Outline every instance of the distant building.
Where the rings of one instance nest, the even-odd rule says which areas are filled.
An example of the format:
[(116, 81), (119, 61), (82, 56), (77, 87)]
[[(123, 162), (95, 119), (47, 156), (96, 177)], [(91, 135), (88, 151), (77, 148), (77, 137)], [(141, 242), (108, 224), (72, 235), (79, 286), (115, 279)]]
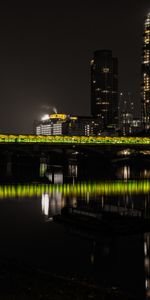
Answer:
[(141, 93), (142, 99), (142, 123), (144, 127), (146, 130), (150, 128), (150, 13), (148, 13), (145, 20), (144, 27), (143, 41), (142, 56), (142, 64), (141, 68), (142, 76)]
[(53, 115), (48, 115), (46, 119), (45, 118), (42, 120), (36, 123), (35, 129), (36, 135), (78, 135), (85, 136), (98, 135), (100, 134), (99, 129), (101, 127), (98, 120), (91, 117), (85, 116), (72, 116), (64, 114), (51, 114)]
[(112, 57), (112, 51), (108, 50), (99, 50), (94, 52), (94, 56), (91, 62), (91, 113), (93, 117), (101, 120), (102, 130), (105, 130), (111, 128), (116, 128), (118, 121), (118, 62), (117, 58)]
[(118, 129), (119, 127), (119, 133), (125, 136), (125, 135), (129, 135), (133, 133), (137, 130), (138, 133), (140, 129), (141, 131), (141, 120), (135, 118), (134, 113), (134, 102), (131, 96), (131, 93), (125, 93), (125, 94), (121, 92), (120, 94), (119, 105), (119, 123)]
[(138, 132), (142, 130), (141, 125), (141, 120), (137, 118), (135, 118), (134, 120), (133, 118), (132, 125), (132, 132)]
[(132, 132), (133, 116), (131, 113), (127, 112), (123, 112), (121, 116), (121, 127), (122, 133), (124, 136), (127, 135), (131, 134)]
[(137, 133), (141, 131), (141, 120), (137, 118), (133, 118), (133, 114), (128, 112), (123, 112), (121, 116), (120, 131), (121, 135), (126, 136), (126, 135), (128, 136), (133, 134), (137, 132)]
[(97, 118), (93, 118), (89, 116), (78, 116), (74, 122), (72, 122), (72, 119), (69, 126), (69, 135), (80, 135), (91, 136), (98, 135), (100, 134), (100, 130), (101, 124)]

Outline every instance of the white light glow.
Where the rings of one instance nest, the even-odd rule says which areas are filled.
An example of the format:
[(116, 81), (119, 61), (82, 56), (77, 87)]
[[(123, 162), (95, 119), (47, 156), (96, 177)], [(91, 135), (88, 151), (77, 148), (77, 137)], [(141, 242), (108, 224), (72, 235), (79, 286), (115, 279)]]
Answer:
[(49, 114), (45, 114), (41, 119), (43, 121), (50, 119), (49, 118)]
[(49, 195), (47, 194), (42, 194), (42, 211), (45, 216), (48, 216), (49, 212)]

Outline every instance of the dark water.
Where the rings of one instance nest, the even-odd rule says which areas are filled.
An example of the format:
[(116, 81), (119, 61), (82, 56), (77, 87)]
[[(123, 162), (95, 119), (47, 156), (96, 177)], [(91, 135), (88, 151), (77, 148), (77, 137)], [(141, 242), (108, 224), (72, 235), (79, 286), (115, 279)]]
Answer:
[(77, 207), (82, 205), (97, 210), (106, 206), (110, 205), (119, 209), (120, 206), (131, 210), (132, 211), (141, 209), (148, 218), (150, 214), (150, 169), (139, 169), (135, 171), (130, 166), (126, 165), (117, 168), (111, 179), (101, 179), (79, 181), (77, 171), (77, 166), (71, 165), (68, 171), (68, 183), (63, 182), (64, 179), (61, 170), (54, 171), (54, 174), (48, 173), (47, 175), (51, 181), (53, 176), (53, 184), (41, 184), (5, 185), (0, 185), (0, 257), (5, 259), (10, 258), (26, 262), (32, 265), (57, 274), (87, 279), (103, 286), (117, 287), (143, 299), (150, 299), (150, 233), (132, 235), (128, 236), (102, 236), (80, 230), (53, 222), (53, 216), (61, 213), (61, 209), (67, 205)]

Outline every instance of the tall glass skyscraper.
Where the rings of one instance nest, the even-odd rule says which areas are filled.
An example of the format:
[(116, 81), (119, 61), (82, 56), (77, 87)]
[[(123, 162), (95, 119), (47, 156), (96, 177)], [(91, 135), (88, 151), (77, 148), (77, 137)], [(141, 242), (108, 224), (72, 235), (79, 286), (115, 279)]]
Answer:
[(91, 113), (94, 118), (99, 118), (102, 122), (102, 129), (115, 128), (118, 122), (118, 62), (117, 58), (112, 57), (112, 51), (108, 50), (99, 50), (94, 52), (94, 56), (91, 62)]
[(142, 122), (144, 126), (145, 129), (149, 129), (150, 127), (150, 13), (147, 14), (144, 25), (143, 43), (142, 54), (142, 82), (141, 87), (142, 105)]

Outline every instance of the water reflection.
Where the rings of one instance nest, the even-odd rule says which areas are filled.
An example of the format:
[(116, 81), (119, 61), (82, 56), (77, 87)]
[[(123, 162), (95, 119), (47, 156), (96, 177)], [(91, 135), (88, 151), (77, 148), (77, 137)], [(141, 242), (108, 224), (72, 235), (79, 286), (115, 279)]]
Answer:
[[(115, 180), (117, 181), (84, 182), (80, 182), (72, 184), (73, 183), (55, 184), (38, 184), (16, 185), (0, 185), (0, 199), (9, 198), (22, 197), (29, 196), (29, 197), (42, 195), (44, 193), (51, 195), (56, 193), (60, 193), (64, 197), (70, 197), (74, 196), (83, 197), (88, 201), (89, 197), (110, 196), (123, 196), (124, 202), (128, 203), (130, 197), (135, 195), (139, 195), (141, 200), (141, 195), (147, 195), (146, 202), (149, 202), (150, 186), (150, 181), (146, 180), (135, 180), (121, 181)], [(114, 198), (118, 200), (117, 197)]]
[[(64, 186), (58, 185), (53, 186), (52, 191), (47, 194), (46, 193), (42, 194), (42, 202), (41, 200), (43, 214), (48, 218), (52, 216), (57, 214), (61, 214), (61, 210), (64, 206), (69, 205), (76, 207), (82, 211), (95, 212), (97, 213), (102, 210), (114, 212), (119, 212), (124, 213), (128, 208), (128, 212), (131, 212), (131, 215), (137, 213), (138, 215), (139, 211), (144, 212), (145, 217), (150, 217), (150, 181), (116, 181), (112, 182), (86, 183), (71, 184), (67, 184), (63, 190)], [(144, 236), (144, 261), (145, 283), (145, 299), (150, 299), (150, 233), (146, 233)], [(89, 233), (83, 232), (76, 228), (74, 228), (71, 233), (90, 240), (91, 249), (89, 255), (89, 263), (91, 264), (92, 268), (96, 268), (98, 246), (94, 236)], [(110, 258), (111, 251), (107, 244), (103, 244), (103, 255), (101, 251), (102, 257), (106, 256), (106, 260)], [(138, 246), (137, 252), (140, 254), (140, 247), (142, 247), (143, 239), (142, 240), (142, 244)], [(143, 261), (143, 257), (141, 254), (140, 259), (141, 262), (138, 261), (138, 265)], [(142, 276), (142, 272), (139, 276), (142, 282)], [(142, 283), (140, 287), (142, 290)]]
[(44, 177), (47, 169), (47, 163), (42, 163), (44, 162), (40, 163), (40, 177)]
[[(70, 161), (65, 167), (61, 165), (48, 165), (47, 163), (43, 162), (40, 163), (40, 170), (39, 174), (40, 178), (47, 177), (50, 182), (53, 183), (57, 184), (58, 183), (62, 183), (67, 180), (70, 181), (70, 178), (72, 178), (72, 182), (74, 182), (78, 180), (82, 180), (84, 178), (89, 178), (89, 172), (92, 172), (92, 177), (96, 172), (96, 171), (92, 169), (90, 170), (85, 168), (79, 164), (75, 161)], [(106, 167), (105, 174), (99, 167), (99, 170), (97, 178), (102, 178), (119, 179), (126, 181), (132, 179), (132, 180), (137, 179), (149, 179), (150, 177), (150, 169), (148, 166), (146, 161), (141, 161), (141, 164), (139, 168), (139, 162), (123, 161), (117, 161), (119, 162), (114, 162), (114, 166), (112, 162), (112, 164), (113, 168), (107, 170), (107, 168)], [(94, 164), (93, 167), (94, 169)]]
[(146, 295), (146, 299), (150, 299), (150, 233), (146, 233), (144, 236), (144, 260), (145, 276), (145, 287)]
[(69, 177), (73, 177), (77, 178), (78, 174), (78, 168), (77, 164), (69, 164), (68, 169), (68, 175)]
[(61, 210), (64, 206), (69, 205), (76, 207), (76, 206), (80, 206), (90, 210), (91, 209), (97, 211), (102, 209), (108, 211), (118, 211), (124, 214), (128, 209), (128, 213), (133, 214), (141, 214), (145, 217), (150, 218), (150, 181), (141, 180), (143, 181), (117, 181), (95, 182), (91, 182), (60, 184), (24, 185), (12, 185), (0, 186), (0, 199), (32, 197), (36, 197), (41, 196), (41, 201), (42, 211), (45, 216), (52, 216), (61, 212)]
[(149, 179), (150, 177), (150, 170), (149, 169), (145, 169), (141, 171), (140, 174), (140, 178), (144, 178)]
[(117, 177), (120, 179), (129, 180), (131, 177), (131, 167), (129, 165), (125, 165), (119, 168), (118, 169), (116, 173), (117, 173)]
[(63, 169), (61, 165), (49, 165), (45, 162), (41, 162), (40, 165), (39, 175), (41, 178), (46, 177), (47, 177), (50, 182), (54, 184), (64, 183), (63, 182), (64, 177), (63, 174)]
[(56, 192), (50, 195), (45, 193), (42, 194), (41, 202), (42, 214), (47, 218), (51, 218), (53, 216), (61, 213), (61, 210), (62, 208), (65, 204), (63, 200), (62, 195), (58, 192)]
[[(54, 262), (49, 260), (50, 266), (55, 263), (54, 270), (57, 266), (58, 262), (68, 269), (75, 265), (74, 270), (82, 271), (86, 269), (85, 274), (89, 273), (98, 278), (102, 283), (104, 279), (114, 285), (122, 286), (126, 289), (130, 287), (132, 291), (137, 289), (137, 293), (145, 288), (147, 299), (150, 299), (150, 233), (144, 235), (144, 251), (143, 248), (143, 237), (122, 238), (120, 241), (118, 237), (114, 238), (110, 237), (105, 240), (101, 237), (97, 236), (91, 232), (77, 232), (78, 228), (69, 229), (69, 234), (65, 232), (67, 234), (66, 245), (64, 242), (64, 235), (62, 235), (62, 227), (58, 236), (58, 226), (53, 239), (53, 234), (52, 234), (55, 224), (47, 223), (54, 215), (61, 214), (61, 209), (66, 205), (93, 212), (97, 212), (103, 210), (119, 211), (123, 213), (127, 210), (133, 214), (140, 211), (144, 212), (146, 217), (150, 217), (150, 180), (112, 180), (114, 181), (84, 182), (59, 184), (11, 185), (0, 185), (0, 199), (5, 201), (0, 201), (1, 207), (1, 223), (2, 219), (3, 204), (10, 205), (17, 203), (17, 209), (20, 207), (15, 216), (21, 214), (22, 207), (28, 206), (27, 212), (25, 216), (32, 212), (38, 213), (37, 218), (39, 218), (39, 213), (43, 223), (44, 233), (47, 237), (44, 241), (47, 245), (48, 258), (51, 252), (55, 258)], [(14, 218), (12, 205), (10, 211), (13, 216), (12, 225), (14, 222)], [(59, 250), (61, 246), (63, 250), (60, 256)], [(77, 252), (79, 249), (78, 245), (80, 245), (80, 252), (77, 257)], [(62, 243), (58, 248), (58, 243), (62, 239)], [(40, 240), (38, 247), (43, 247)], [(141, 283), (136, 286), (136, 279)], [(144, 269), (145, 271), (145, 282), (141, 281), (144, 279)], [(25, 204), (23, 206), (19, 205), (19, 202)], [(71, 258), (68, 258), (68, 249)], [(142, 270), (138, 267), (142, 264)], [(41, 232), (42, 240), (44, 238)], [(11, 226), (9, 225), (8, 233)], [(52, 243), (56, 243), (54, 247)], [(137, 273), (137, 266), (139, 271)], [(128, 276), (124, 275), (126, 272)], [(61, 270), (64, 268), (61, 266)], [(27, 227), (28, 219), (26, 225)]]
[(42, 213), (46, 216), (50, 215), (49, 214), (49, 195), (47, 194), (42, 194)]
[(130, 167), (128, 166), (124, 166), (123, 173), (123, 178), (126, 180), (130, 179)]
[[(58, 184), (62, 184), (64, 180), (64, 177), (63, 170), (62, 166), (54, 165), (52, 166), (47, 166), (47, 168), (45, 172), (45, 176), (48, 178), (51, 183)], [(74, 184), (74, 180), (78, 177), (78, 168), (77, 164), (73, 163), (72, 163), (68, 165), (67, 176), (67, 178), (72, 178), (72, 181)]]
[(51, 183), (56, 184), (62, 184), (63, 182), (63, 174), (62, 170), (56, 171), (54, 172), (52, 169), (51, 171), (47, 171), (46, 174), (46, 176)]
[(91, 264), (94, 264), (95, 260), (95, 251), (96, 245), (96, 241), (93, 241), (92, 246), (92, 248), (90, 258)]

